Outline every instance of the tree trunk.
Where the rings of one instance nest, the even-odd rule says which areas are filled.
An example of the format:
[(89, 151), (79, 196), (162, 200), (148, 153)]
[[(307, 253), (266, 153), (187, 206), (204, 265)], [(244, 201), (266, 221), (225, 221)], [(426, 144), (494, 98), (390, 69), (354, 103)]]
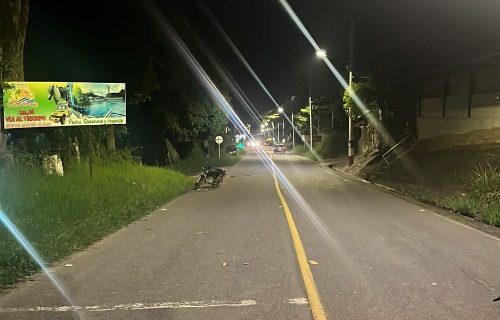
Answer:
[(23, 56), (27, 24), (28, 20), (29, 0), (2, 0), (0, 3), (0, 45), (2, 54), (0, 56), (0, 70), (2, 73), (4, 81), (24, 81)]
[[(3, 81), (24, 81), (23, 57), (26, 31), (28, 20), (29, 0), (0, 0), (0, 85), (3, 85)], [(3, 133), (3, 104), (0, 110), (0, 154), (5, 148), (6, 137)]]
[(78, 163), (80, 162), (80, 150), (79, 141), (77, 137), (74, 138), (74, 143), (75, 157)]
[(114, 127), (112, 126), (110, 126), (107, 131), (106, 134), (106, 148), (108, 152), (115, 152), (116, 150), (116, 144), (115, 140)]

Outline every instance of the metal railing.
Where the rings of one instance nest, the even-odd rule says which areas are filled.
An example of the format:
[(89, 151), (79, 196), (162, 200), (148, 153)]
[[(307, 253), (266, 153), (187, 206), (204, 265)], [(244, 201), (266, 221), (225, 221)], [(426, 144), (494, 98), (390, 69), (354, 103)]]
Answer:
[(404, 151), (405, 151), (410, 147), (412, 143), (416, 141), (416, 138), (411, 134), (409, 134), (406, 136), (392, 147), (383, 154), (382, 157), (389, 167), (391, 165), (387, 159), (387, 156), (406, 141), (410, 141), (407, 139), (412, 139), (413, 141), (398, 155), (396, 157), (393, 161), (398, 159), (402, 156)]

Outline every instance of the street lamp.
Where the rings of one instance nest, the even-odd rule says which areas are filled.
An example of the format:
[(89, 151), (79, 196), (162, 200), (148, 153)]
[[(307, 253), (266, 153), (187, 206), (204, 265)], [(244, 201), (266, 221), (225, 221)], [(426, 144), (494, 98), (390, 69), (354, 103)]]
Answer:
[[(278, 143), (282, 142), (281, 141), (280, 139), (280, 135), (279, 132), (280, 134), (279, 128), (280, 124), (279, 123), (279, 117), (277, 122), (278, 128)], [(281, 113), (280, 114), (284, 112), (284, 109), (282, 107), (278, 107), (277, 111), (279, 112), (277, 113)], [(284, 136), (284, 121), (283, 123), (282, 132), (282, 136)]]
[(324, 58), (327, 57), (326, 52), (325, 50), (321, 49), (320, 49), (316, 51), (316, 56), (320, 58)]
[[(352, 111), (351, 108), (348, 112), (348, 165), (351, 166), (354, 162), (354, 150), (352, 124), (352, 120), (351, 115)], [(351, 28), (351, 38), (350, 42), (351, 46), (350, 55), (351, 55), (350, 60), (346, 67), (349, 73), (348, 80), (348, 92), (350, 96), (352, 93), (352, 82), (353, 78), (352, 69), (352, 25)], [(320, 49), (316, 51), (316, 56), (320, 58), (326, 58), (327, 56), (325, 50)], [(348, 62), (340, 59), (336, 59), (346, 63)]]

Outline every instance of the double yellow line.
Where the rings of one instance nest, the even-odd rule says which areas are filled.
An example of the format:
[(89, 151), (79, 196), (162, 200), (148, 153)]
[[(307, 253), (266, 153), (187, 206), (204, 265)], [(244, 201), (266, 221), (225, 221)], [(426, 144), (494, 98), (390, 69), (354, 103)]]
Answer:
[(325, 320), (327, 319), (325, 311), (321, 302), (319, 294), (313, 278), (312, 274), (303, 245), (291, 212), (282, 193), (277, 179), (275, 174), (273, 174), (274, 181), (277, 193), (282, 205), (289, 227), (292, 238), (295, 251), (302, 276), (308, 297), (309, 302), (314, 320)]

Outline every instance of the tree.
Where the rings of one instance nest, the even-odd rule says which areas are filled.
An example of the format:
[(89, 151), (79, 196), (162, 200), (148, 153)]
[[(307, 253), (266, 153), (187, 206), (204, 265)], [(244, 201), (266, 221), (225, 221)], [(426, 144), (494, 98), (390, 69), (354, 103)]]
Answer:
[(189, 100), (188, 113), (188, 117), (192, 126), (191, 130), (193, 138), (197, 138), (203, 140), (205, 140), (212, 136), (220, 134), (224, 131), (228, 123), (228, 121), (225, 115), (217, 105), (210, 99), (206, 95), (202, 94), (202, 96), (194, 100)]
[(0, 3), (0, 70), (4, 80), (15, 80), (20, 81), (24, 80), (24, 67), (23, 62), (24, 48), (28, 18), (29, 4), (28, 0), (2, 0)]
[[(308, 132), (305, 134), (309, 134), (310, 118), (310, 108), (311, 107), (308, 106), (301, 108), (299, 112), (294, 116), (294, 123), (298, 130), (302, 132)], [(316, 128), (315, 124), (317, 124), (319, 113), (321, 110), (319, 105), (312, 105), (313, 113), (313, 128)]]
[[(29, 4), (28, 0), (2, 0), (0, 3), (0, 79), (2, 87), (3, 81), (16, 80), (20, 81), (24, 80), (24, 67), (23, 63), (24, 47), (28, 18)], [(0, 127), (0, 154), (5, 146), (6, 139), (2, 132), (3, 127)], [(3, 105), (0, 109), (0, 123), (3, 123)]]
[(385, 104), (381, 99), (377, 88), (375, 84), (371, 81), (367, 81), (365, 82), (353, 83), (351, 90), (360, 98), (364, 105), (367, 109), (362, 111), (359, 106), (355, 102), (352, 98), (348, 88), (344, 91), (343, 100), (344, 104), (343, 107), (345, 112), (349, 116), (354, 120), (358, 120), (364, 118), (368, 112), (371, 112), (378, 116), (379, 111)]

